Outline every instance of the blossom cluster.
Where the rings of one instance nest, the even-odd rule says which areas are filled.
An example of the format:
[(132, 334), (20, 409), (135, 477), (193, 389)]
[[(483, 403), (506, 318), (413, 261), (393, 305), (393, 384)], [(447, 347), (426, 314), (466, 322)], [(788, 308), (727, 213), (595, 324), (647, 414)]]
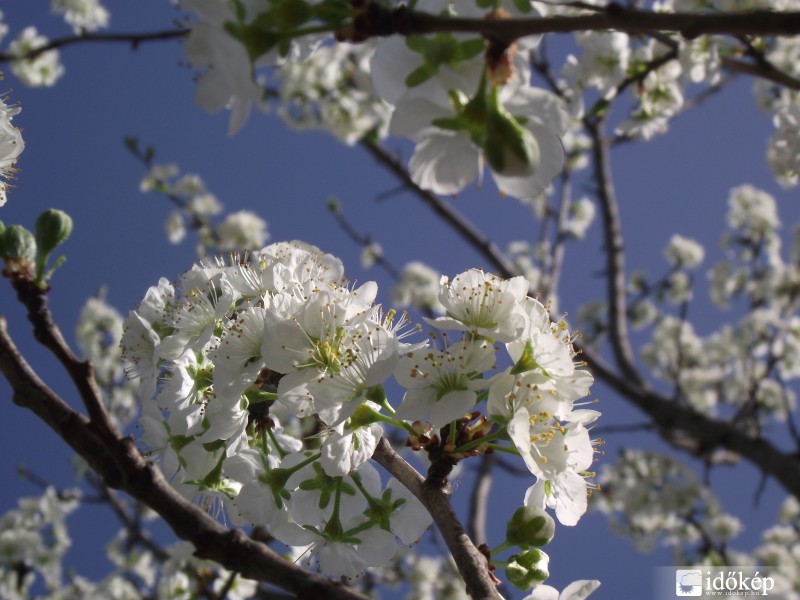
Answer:
[[(722, 237), (723, 258), (710, 267), (706, 275), (710, 300), (724, 309), (736, 304), (745, 309), (737, 322), (727, 324), (701, 336), (683, 312), (697, 284), (696, 272), (705, 258), (705, 249), (697, 241), (674, 234), (663, 251), (671, 270), (659, 280), (649, 281), (642, 275), (634, 275), (629, 283), (629, 318), (636, 329), (651, 328), (651, 339), (641, 349), (642, 359), (655, 377), (672, 385), (676, 393), (695, 410), (713, 416), (733, 410), (739, 415), (739, 425), (754, 427), (768, 419), (783, 421), (796, 406), (796, 395), (789, 384), (800, 376), (800, 321), (793, 314), (794, 290), (800, 281), (800, 237), (796, 234), (788, 253), (784, 252), (780, 232), (781, 224), (775, 200), (771, 195), (750, 185), (742, 185), (732, 189), (728, 197), (727, 230)], [(586, 310), (587, 320), (595, 319)]]
[[(214, 511), (225, 510), (235, 524), (260, 525), (288, 546), (313, 548), (303, 558), (317, 561), (325, 574), (354, 576), (366, 568), (384, 564), (396, 554), (398, 542), (406, 545), (418, 540), (432, 520), (418, 500), (393, 478), (385, 484), (369, 461), (383, 433), (382, 422), (402, 429), (414, 450), (436, 448), (454, 462), (508, 441), (536, 477), (523, 502), (540, 510), (550, 507), (563, 524), (574, 525), (586, 509), (595, 444), (587, 428), (600, 414), (574, 405), (588, 393), (593, 377), (579, 366), (565, 322), (552, 323), (546, 307), (528, 295), (528, 282), (520, 276), (507, 281), (475, 269), (440, 281), (438, 297), (446, 316), (426, 320), (440, 333), (427, 340), (411, 341), (408, 319), (375, 303), (377, 287), (372, 281), (354, 288), (345, 281), (340, 260), (300, 241), (274, 244), (244, 257), (200, 262), (173, 284), (163, 278), (127, 317), (121, 343), (130, 374), (140, 380), (143, 440), (177, 490)], [(405, 390), (399, 403), (389, 402), (386, 386), (391, 378)], [(498, 373), (497, 360), (513, 363)], [(505, 344), (505, 359), (498, 355), (498, 344)], [(478, 419), (484, 398), (486, 415)]]
[[(223, 212), (224, 206), (208, 189), (203, 179), (196, 173), (181, 173), (179, 167), (173, 163), (160, 164), (150, 161), (149, 168), (140, 183), (140, 191), (145, 192), (153, 191), (164, 195), (179, 207), (170, 212), (164, 224), (165, 231), (170, 242), (174, 244), (180, 243), (190, 229), (196, 232), (199, 239), (197, 249), (198, 255), (203, 256), (216, 251), (247, 250), (259, 248), (269, 239), (268, 226), (267, 222), (255, 213), (247, 209), (227, 214), (220, 223), (214, 223), (213, 219)], [(134, 151), (139, 151), (134, 139), (128, 141)]]
[(13, 600), (28, 598), (34, 589), (44, 587), (49, 590), (57, 590), (61, 584), (62, 566), (60, 562), (72, 543), (65, 522), (66, 518), (79, 505), (80, 493), (74, 489), (59, 495), (54, 488), (48, 487), (40, 497), (20, 498), (17, 507), (0, 516), (0, 596)]

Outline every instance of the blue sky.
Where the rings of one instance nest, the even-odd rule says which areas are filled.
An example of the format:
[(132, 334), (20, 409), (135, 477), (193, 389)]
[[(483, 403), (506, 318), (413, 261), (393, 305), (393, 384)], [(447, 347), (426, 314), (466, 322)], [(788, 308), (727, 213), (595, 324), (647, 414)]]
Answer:
[[(346, 147), (325, 133), (294, 133), (273, 115), (254, 113), (242, 133), (227, 137), (227, 114), (210, 116), (194, 104), (194, 84), (177, 41), (141, 45), (135, 52), (123, 45), (83, 45), (62, 50), (66, 76), (52, 89), (25, 89), (9, 72), (1, 84), (24, 109), (17, 119), (27, 143), (7, 205), (0, 210), (0, 221), (31, 226), (40, 211), (54, 206), (70, 213), (75, 221), (74, 236), (63, 249), (68, 261), (54, 279), (51, 300), (56, 318), (70, 338), (81, 305), (102, 286), (107, 286), (109, 301), (125, 314), (161, 276), (173, 278), (190, 266), (194, 256), (191, 240), (177, 247), (168, 244), (161, 226), (171, 207), (163, 198), (138, 192), (143, 167), (124, 150), (122, 138), (133, 135), (156, 148), (158, 161), (177, 163), (185, 171), (198, 172), (230, 212), (248, 207), (268, 220), (273, 241), (301, 238), (341, 257), (351, 280), (378, 280), (386, 303), (391, 282), (381, 271), (360, 269), (358, 251), (325, 210), (326, 199), (336, 195), (354, 226), (375, 236), (397, 266), (418, 258), (451, 275), (485, 262), (410, 194), (400, 193), (379, 201), (377, 197), (398, 184), (361, 149)], [(629, 144), (614, 151), (613, 162), (624, 227), (629, 270), (644, 269), (654, 278), (667, 270), (661, 251), (674, 231), (705, 243), (708, 266), (721, 256), (717, 242), (722, 231), (729, 189), (749, 182), (776, 195), (786, 233), (800, 216), (795, 192), (781, 190), (770, 177), (763, 155), (771, 124), (753, 105), (750, 81), (743, 79), (721, 96), (673, 122), (671, 133), (644, 144)], [(629, 541), (615, 537), (601, 516), (589, 513), (576, 528), (560, 527), (550, 548), (553, 586), (560, 587), (576, 578), (598, 578), (604, 582), (595, 598), (647, 598), (657, 566), (671, 564), (669, 551), (638, 555)], [(36, 488), (13, 475), (19, 463), (60, 486), (70, 485), (67, 448), (29, 414), (11, 404), (8, 386), (0, 383), (0, 476), (13, 484), (0, 486), (0, 513), (13, 506), (18, 495), (36, 494)], [(711, 481), (729, 509), (747, 524), (739, 544), (747, 551), (772, 519), (783, 496), (772, 482), (759, 508), (752, 508), (759, 475), (749, 467), (716, 471)], [(488, 189), (467, 191), (453, 202), (502, 247), (511, 239), (533, 238), (535, 224), (527, 208)], [(601, 298), (601, 236), (596, 223), (585, 242), (567, 248), (567, 267), (562, 280), (561, 307), (573, 314), (587, 300)], [(108, 1), (112, 32), (167, 29), (179, 13), (165, 0), (139, 0), (135, 3)], [(45, 379), (76, 406), (77, 399), (55, 364), (27, 340), (30, 331), (8, 288), (0, 296), (0, 310), (10, 318), (12, 333)], [(48, 14), (48, 1), (0, 3), (12, 39), (21, 28), (32, 23), (52, 38), (69, 34), (69, 29), (59, 18)], [(600, 398), (604, 425), (641, 422), (636, 412), (598, 384), (593, 394)], [(496, 483), (490, 511), (502, 517), (514, 509), (504, 498), (520, 501), (529, 482), (501, 477)], [(109, 536), (90, 511), (71, 520), (76, 543), (103, 545)], [(662, 444), (643, 435), (612, 434), (605, 449), (609, 463), (621, 446), (663, 448)], [(702, 294), (693, 312), (699, 333), (706, 334), (726, 316), (713, 311)], [(84, 549), (69, 558), (80, 573), (97, 573), (97, 564)], [(504, 526), (500, 518), (491, 527), (500, 543)], [(408, 156), (409, 145), (393, 145)], [(467, 488), (468, 476), (456, 486)]]

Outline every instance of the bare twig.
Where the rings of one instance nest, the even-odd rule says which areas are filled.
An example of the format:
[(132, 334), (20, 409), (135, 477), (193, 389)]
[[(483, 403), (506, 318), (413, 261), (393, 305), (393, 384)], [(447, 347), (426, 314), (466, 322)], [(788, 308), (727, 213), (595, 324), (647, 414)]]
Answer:
[(362, 140), (361, 144), (380, 164), (386, 168), (410, 189), (452, 228), (482, 254), (502, 276), (511, 276), (516, 270), (512, 262), (499, 250), (495, 244), (456, 210), (435, 195), (418, 187), (413, 181), (404, 165), (384, 148), (378, 144), (367, 140)]
[(603, 134), (604, 121), (600, 119), (596, 121), (585, 120), (585, 124), (593, 143), (594, 176), (597, 186), (597, 195), (600, 202), (605, 242), (607, 290), (607, 298), (609, 313), (608, 333), (616, 363), (623, 375), (639, 387), (645, 385), (635, 363), (627, 329), (626, 292), (624, 257), (624, 248), (620, 216), (610, 168), (609, 140)]
[(170, 40), (183, 38), (189, 33), (188, 29), (179, 28), (150, 32), (128, 33), (86, 33), (54, 39), (42, 46), (31, 50), (23, 55), (18, 55), (11, 53), (0, 53), (0, 63), (18, 60), (31, 60), (48, 51), (74, 45), (79, 45), (87, 43), (120, 43), (130, 45), (133, 50), (137, 49), (140, 44), (146, 42)]
[(118, 434), (103, 405), (101, 394), (94, 377), (94, 368), (89, 362), (79, 360), (69, 347), (55, 322), (49, 309), (46, 291), (29, 279), (17, 279), (12, 282), (18, 298), (28, 311), (28, 318), (33, 326), (35, 339), (49, 350), (57, 358), (69, 375), (77, 389), (91, 419), (98, 427), (96, 431), (101, 435), (108, 435), (112, 437)]

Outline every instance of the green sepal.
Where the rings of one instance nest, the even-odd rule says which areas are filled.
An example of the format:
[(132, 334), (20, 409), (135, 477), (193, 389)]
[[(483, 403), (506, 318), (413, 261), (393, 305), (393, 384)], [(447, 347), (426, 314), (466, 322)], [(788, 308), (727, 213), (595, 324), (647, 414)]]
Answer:
[(510, 374), (516, 375), (540, 368), (540, 366), (535, 359), (532, 345), (530, 341), (526, 341), (522, 354), (518, 360), (510, 370)]
[(549, 559), (548, 555), (539, 549), (534, 548), (511, 556), (506, 567), (506, 574), (508, 581), (518, 588), (524, 590), (529, 590), (534, 586), (540, 584), (549, 577)]

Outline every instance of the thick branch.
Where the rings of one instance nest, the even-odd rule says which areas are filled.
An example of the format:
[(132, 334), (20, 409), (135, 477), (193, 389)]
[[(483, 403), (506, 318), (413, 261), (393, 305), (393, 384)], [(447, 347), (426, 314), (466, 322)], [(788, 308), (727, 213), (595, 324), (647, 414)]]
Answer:
[[(716, 420), (639, 385), (615, 373), (590, 349), (582, 349), (582, 354), (593, 374), (650, 417), (670, 443), (699, 456), (706, 456), (716, 449), (724, 447), (749, 461), (764, 473), (772, 476), (790, 493), (800, 499), (800, 457), (796, 454), (784, 453), (766, 439), (749, 434), (738, 429), (735, 422)], [(683, 432), (691, 442), (691, 446), (676, 444), (675, 432)]]
[(46, 386), (26, 362), (9, 336), (5, 318), (0, 315), (0, 370), (14, 389), (14, 403), (33, 411), (86, 460), (110, 487), (122, 489), (155, 510), (180, 538), (192, 542), (198, 556), (214, 561), (247, 578), (268, 582), (308, 600), (323, 598), (347, 600), (365, 600), (364, 596), (305, 570), (283, 559), (265, 545), (249, 538), (240, 530), (229, 530), (182, 496), (166, 482), (159, 470), (144, 460), (131, 439), (112, 435), (109, 431), (98, 432), (99, 424), (88, 420), (73, 410)]
[(427, 484), (421, 475), (401, 457), (395, 452), (386, 438), (381, 439), (372, 457), (413, 493), (431, 514), (446, 543), (452, 554), (459, 571), (466, 584), (468, 594), (474, 599), (501, 599), (488, 568), (487, 559), (475, 546), (466, 533), (451, 505), (447, 494), (442, 489)]
[(613, 30), (636, 34), (659, 32), (677, 32), (689, 39), (702, 35), (719, 34), (744, 35), (795, 35), (800, 33), (800, 12), (779, 12), (759, 11), (732, 13), (662, 13), (626, 8), (616, 3), (611, 3), (604, 12), (587, 15), (499, 20), (444, 17), (400, 8), (392, 11), (376, 7), (355, 23), (358, 32), (369, 36), (399, 34), (406, 35), (445, 32), (478, 33), (501, 40), (510, 41), (531, 34)]

